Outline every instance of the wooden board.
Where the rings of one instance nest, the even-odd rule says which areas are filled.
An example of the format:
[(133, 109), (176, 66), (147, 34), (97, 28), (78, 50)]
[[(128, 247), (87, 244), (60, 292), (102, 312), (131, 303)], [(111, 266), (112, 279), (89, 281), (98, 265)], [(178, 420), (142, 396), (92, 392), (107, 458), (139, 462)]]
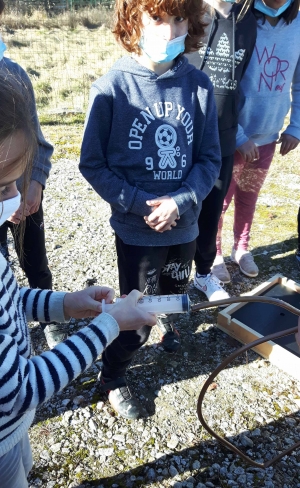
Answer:
[[(262, 303), (253, 303), (241, 303), (233, 304), (224, 309), (219, 312), (217, 325), (220, 329), (241, 342), (245, 344), (272, 333), (297, 326), (298, 321), (298, 317), (290, 312), (278, 306)], [(270, 341), (257, 346), (254, 350), (273, 364), (296, 378), (300, 381), (300, 352), (294, 336), (291, 335), (284, 338), (280, 338), (274, 342)], [(243, 296), (260, 295), (278, 298), (300, 309), (300, 285), (279, 274), (274, 276), (269, 280)]]

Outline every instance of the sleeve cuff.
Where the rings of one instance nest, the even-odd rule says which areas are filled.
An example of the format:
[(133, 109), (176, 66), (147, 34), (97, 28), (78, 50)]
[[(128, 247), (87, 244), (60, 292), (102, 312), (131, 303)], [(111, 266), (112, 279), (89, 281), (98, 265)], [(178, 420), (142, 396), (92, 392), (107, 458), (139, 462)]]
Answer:
[(31, 176), (31, 180), (34, 180), (38, 182), (45, 188), (48, 175), (46, 175), (43, 171), (39, 171), (39, 170), (33, 168)]
[(92, 324), (96, 326), (105, 333), (105, 335), (107, 339), (107, 345), (111, 343), (119, 334), (120, 330), (119, 326), (117, 322), (110, 314), (106, 313), (101, 313), (101, 314), (94, 318), (91, 323)]
[(50, 319), (51, 321), (62, 322), (67, 322), (70, 320), (66, 320), (64, 314), (64, 298), (66, 294), (66, 292), (53, 292), (50, 297), (49, 304), (49, 313)]
[(282, 133), (285, 134), (287, 134), (292, 136), (299, 140), (300, 140), (300, 130), (297, 128), (292, 126), (288, 126), (286, 130)]

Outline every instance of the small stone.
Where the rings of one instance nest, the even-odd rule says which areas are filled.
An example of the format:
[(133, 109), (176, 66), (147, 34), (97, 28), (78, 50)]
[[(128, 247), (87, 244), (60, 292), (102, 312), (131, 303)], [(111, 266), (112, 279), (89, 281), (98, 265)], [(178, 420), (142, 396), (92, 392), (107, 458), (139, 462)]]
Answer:
[(124, 443), (125, 441), (125, 437), (126, 436), (117, 434), (112, 437), (112, 438), (117, 441), (121, 443)]
[(104, 402), (100, 401), (98, 401), (96, 405), (97, 410), (102, 410), (104, 406)]
[(61, 449), (61, 442), (57, 443), (56, 443), (50, 446), (51, 451), (55, 452), (55, 453), (60, 451)]
[(201, 466), (200, 462), (197, 460), (195, 460), (192, 466), (193, 471), (194, 470), (198, 470)]
[(82, 395), (78, 395), (80, 396), (77, 396), (73, 398), (73, 402), (75, 405), (79, 405), (83, 403), (85, 400), (83, 396)]
[(96, 432), (98, 429), (98, 427), (96, 423), (93, 419), (90, 419), (88, 425), (89, 425), (89, 429), (93, 432)]
[(54, 488), (55, 484), (56, 486), (56, 481), (49, 481), (46, 486), (48, 488)]
[(241, 442), (244, 447), (253, 447), (254, 443), (253, 442), (250, 438), (245, 435), (244, 435), (242, 436), (241, 437)]
[(109, 426), (107, 427), (111, 427), (116, 421), (116, 418), (114, 417), (110, 417), (107, 424)]
[(179, 442), (179, 441), (176, 435), (172, 435), (170, 440), (167, 443), (167, 447), (169, 447), (171, 449), (175, 449), (177, 446)]
[(97, 450), (95, 454), (98, 456), (102, 456), (109, 457), (114, 453), (114, 449), (112, 448), (101, 448)]
[(257, 428), (253, 430), (251, 434), (253, 436), (260, 436), (261, 434), (261, 430), (258, 428)]
[(63, 406), (67, 406), (70, 402), (72, 400), (68, 399), (64, 399), (64, 401), (63, 399), (61, 403)]
[(178, 475), (178, 472), (174, 465), (171, 465), (169, 469), (169, 474), (170, 472), (171, 477), (174, 477)]
[(152, 468), (150, 468), (147, 473), (147, 478), (150, 480), (155, 480), (156, 478), (156, 473), (154, 469)]
[(43, 450), (40, 454), (40, 458), (46, 460), (46, 461), (50, 461), (51, 458), (49, 452), (45, 450)]

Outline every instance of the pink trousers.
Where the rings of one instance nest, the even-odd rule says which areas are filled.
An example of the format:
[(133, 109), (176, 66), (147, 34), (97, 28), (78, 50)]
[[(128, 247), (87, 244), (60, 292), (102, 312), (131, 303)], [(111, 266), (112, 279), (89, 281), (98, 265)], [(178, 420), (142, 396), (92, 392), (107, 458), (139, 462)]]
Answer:
[(275, 152), (276, 143), (274, 142), (269, 144), (259, 147), (259, 159), (250, 163), (246, 163), (238, 151), (235, 151), (233, 173), (231, 183), (224, 201), (222, 213), (219, 221), (217, 239), (217, 255), (222, 255), (222, 230), (224, 216), (234, 196), (234, 223), (233, 227), (234, 237), (234, 249), (247, 250), (250, 237), (250, 232), (254, 216), (257, 201), (260, 190), (264, 182)]

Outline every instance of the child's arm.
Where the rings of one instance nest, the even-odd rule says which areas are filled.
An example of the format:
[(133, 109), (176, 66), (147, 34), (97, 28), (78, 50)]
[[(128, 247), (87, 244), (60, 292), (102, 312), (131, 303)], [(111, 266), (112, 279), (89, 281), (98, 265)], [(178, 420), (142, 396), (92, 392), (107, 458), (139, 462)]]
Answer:
[[(152, 207), (152, 213), (145, 220), (152, 229), (161, 232), (169, 230), (176, 225), (176, 220), (193, 205), (203, 201), (211, 190), (219, 174), (221, 166), (221, 160), (218, 130), (217, 115), (212, 86), (208, 92), (205, 109), (205, 124), (198, 154), (185, 181), (182, 182), (180, 189), (163, 197), (159, 197), (154, 200), (147, 201), (147, 204)], [(194, 139), (198, 135), (194, 133)]]
[(300, 141), (300, 58), (299, 59), (295, 71), (292, 84), (291, 95), (292, 99), (291, 106), (290, 122), (285, 131), (282, 133), (280, 138), (277, 143), (281, 144), (280, 150), (280, 154), (284, 156), (289, 152), (297, 147)]
[[(154, 325), (156, 321), (155, 316), (144, 312), (135, 305), (142, 294), (135, 290), (123, 300), (112, 307), (108, 313), (104, 313), (94, 318), (91, 323), (51, 350), (29, 359), (20, 354), (20, 347), (12, 334), (5, 333), (1, 326), (0, 339), (0, 418), (11, 416), (15, 417), (35, 408), (40, 404), (46, 401), (54, 394), (61, 390), (81, 373), (90, 367), (92, 363), (105, 348), (109, 344), (118, 336), (120, 330), (131, 330), (146, 325)], [(106, 299), (110, 289), (104, 287), (100, 292), (98, 287), (93, 287), (94, 291), (90, 289), (68, 294), (52, 292), (48, 302), (51, 319), (53, 308), (58, 306), (68, 314), (81, 317), (86, 316), (85, 310), (93, 314), (99, 305), (98, 300), (102, 298)], [(39, 290), (31, 290), (32, 296), (38, 296), (38, 308), (44, 308), (47, 300), (41, 295), (37, 295)], [(35, 300), (29, 297), (25, 305), (27, 313), (31, 309), (29, 315), (34, 316)], [(98, 294), (96, 304), (93, 295), (96, 289)], [(22, 290), (23, 302), (27, 290)]]
[(46, 181), (49, 176), (51, 166), (51, 162), (50, 162), (53, 151), (53, 146), (48, 142), (46, 140), (43, 135), (38, 118), (35, 98), (32, 84), (26, 72), (18, 65), (18, 76), (21, 80), (22, 85), (24, 89), (25, 94), (29, 100), (30, 109), (37, 138), (38, 147), (34, 157), (31, 179), (39, 183), (44, 189), (46, 185)]
[[(90, 101), (81, 151), (81, 155), (79, 167), (82, 174), (100, 196), (111, 205), (115, 209), (122, 213), (126, 213), (130, 212), (142, 216), (148, 215), (151, 211), (145, 202), (156, 197), (156, 195), (148, 193), (132, 185), (112, 171), (110, 169), (107, 163), (107, 158), (106, 154), (110, 137), (112, 120), (112, 98), (99, 91), (96, 87), (92, 87), (91, 92)], [(124, 110), (124, 117), (126, 117), (126, 107)]]

